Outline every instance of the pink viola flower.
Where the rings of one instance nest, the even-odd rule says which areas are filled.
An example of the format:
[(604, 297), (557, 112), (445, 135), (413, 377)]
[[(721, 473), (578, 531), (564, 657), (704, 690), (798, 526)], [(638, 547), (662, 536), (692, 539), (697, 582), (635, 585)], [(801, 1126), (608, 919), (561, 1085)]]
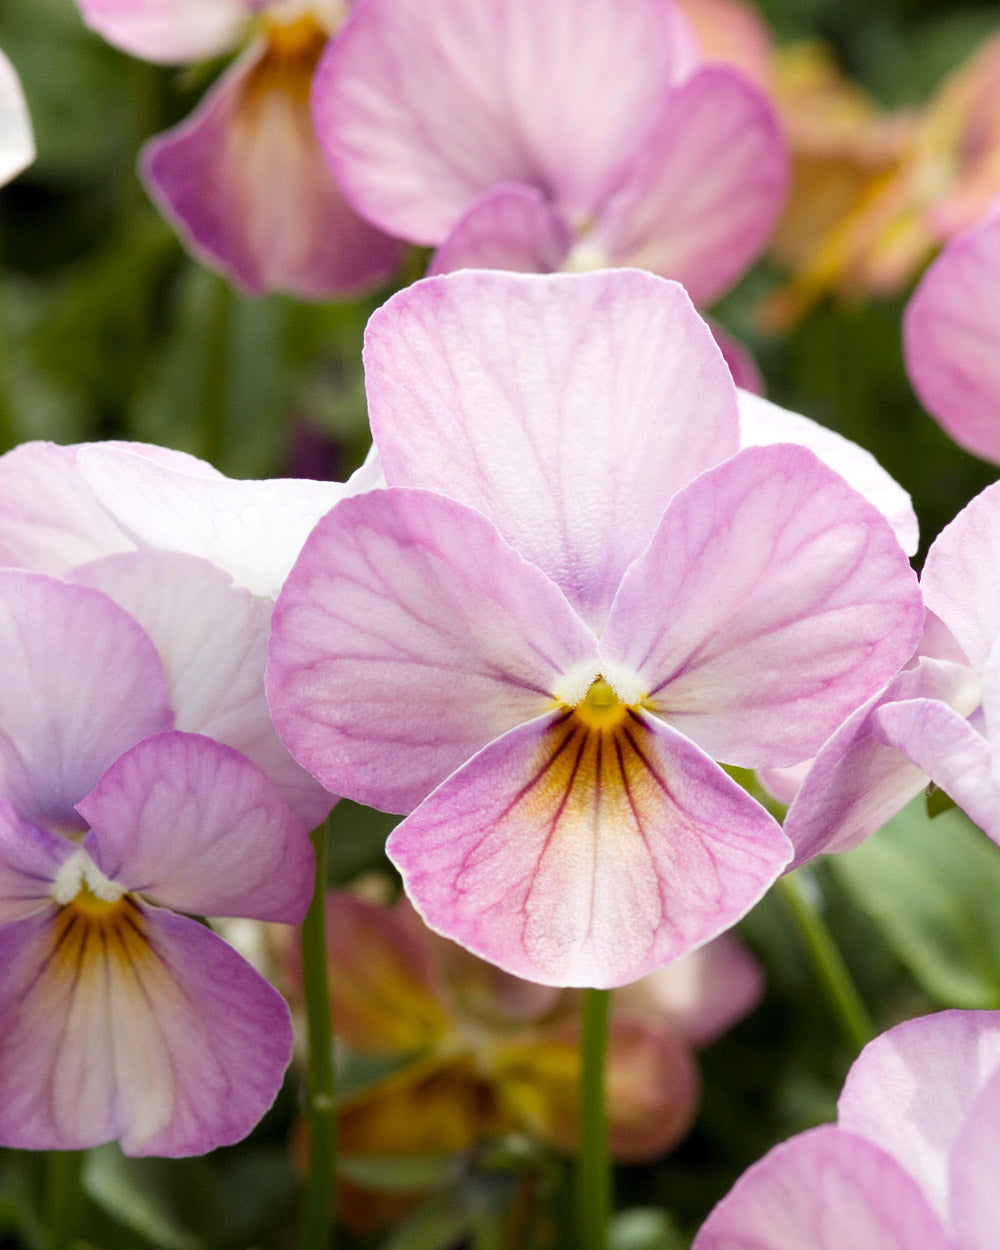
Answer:
[(992, 1250), (1000, 1239), (1000, 1204), (996, 1183), (996, 1161), (1000, 1140), (1000, 1012), (950, 1011), (901, 1023), (869, 1044), (850, 1070), (838, 1106), (838, 1124), (813, 1129), (782, 1143), (751, 1168), (712, 1212), (696, 1238), (692, 1250), (885, 1250)]
[(400, 245), (357, 215), (345, 200), (320, 151), (310, 113), (310, 85), (320, 55), (342, 20), (347, 1), (335, 0), (77, 0), (86, 22), (111, 43), (138, 57), (165, 64), (183, 64), (225, 54), (251, 39), (247, 49), (221, 77), (188, 120), (146, 144), (140, 162), (148, 193), (191, 251), (251, 295), (280, 289), (310, 300), (354, 295), (386, 281), (400, 260)]
[(237, 752), (203, 736), (174, 731), (166, 674), (150, 638), (125, 611), (97, 590), (28, 571), (0, 571), (0, 640), (5, 660), (0, 686), (0, 1010), (0, 1144), (21, 1149), (80, 1149), (118, 1138), (127, 1154), (197, 1154), (244, 1137), (266, 1111), (280, 1085), (292, 1049), (288, 1010), (279, 995), (216, 935), (188, 915), (233, 915), (290, 923), (301, 920), (311, 891), (312, 851), (299, 821), (261, 770)]
[(782, 443), (742, 447), (736, 389), (714, 341), (680, 286), (638, 271), (545, 276), (466, 272), (427, 280), (394, 297), (371, 319), (365, 347), (370, 419), (388, 487), (337, 504), (307, 541), (275, 610), (267, 682), (276, 727), (294, 756), (333, 791), (408, 816), (393, 832), (388, 849), (418, 910), (430, 926), (519, 977), (559, 986), (626, 983), (708, 941), (737, 920), (785, 867), (792, 850), (776, 823), (714, 761), (750, 767), (793, 763), (814, 752), (833, 728), (911, 654), (923, 616), (915, 579), (886, 518), (805, 447)]
[(696, 35), (673, 0), (551, 0), (543, 6), (526, 6), (517, 0), (369, 0), (355, 8), (320, 63), (313, 92), (317, 132), (339, 182), (357, 210), (391, 233), (437, 248), (431, 272), (485, 267), (534, 272), (634, 265), (681, 281), (699, 304), (717, 298), (738, 278), (764, 246), (783, 204), (787, 163), (777, 118), (763, 94), (733, 67), (700, 63)]
[(1000, 202), (985, 220), (955, 238), (926, 272), (905, 312), (904, 345), (908, 372), (922, 403), (956, 442), (979, 457), (1000, 465), (1000, 307), (996, 295), (1000, 280)]
[(31, 164), (35, 157), (35, 149), (32, 128), (22, 88), (17, 73), (7, 57), (0, 50), (0, 186), (4, 185)]

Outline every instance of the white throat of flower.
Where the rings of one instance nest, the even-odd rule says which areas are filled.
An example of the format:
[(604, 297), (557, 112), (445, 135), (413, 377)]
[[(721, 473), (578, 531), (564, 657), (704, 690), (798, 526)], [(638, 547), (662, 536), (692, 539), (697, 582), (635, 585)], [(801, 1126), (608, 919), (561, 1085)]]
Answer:
[(73, 901), (83, 890), (87, 890), (93, 897), (107, 903), (117, 903), (126, 892), (124, 888), (104, 875), (85, 850), (79, 848), (62, 863), (53, 881), (50, 895), (57, 904), (63, 906)]

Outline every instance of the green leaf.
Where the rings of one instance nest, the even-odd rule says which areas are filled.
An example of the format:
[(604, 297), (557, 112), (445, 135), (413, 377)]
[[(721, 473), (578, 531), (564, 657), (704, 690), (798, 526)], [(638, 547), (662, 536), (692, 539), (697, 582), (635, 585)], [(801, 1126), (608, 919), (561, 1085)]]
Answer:
[(422, 1207), (384, 1242), (383, 1250), (450, 1250), (461, 1238), (469, 1233), (469, 1221), (466, 1215), (440, 1200), (435, 1200)]
[(179, 1218), (173, 1207), (170, 1194), (171, 1163), (157, 1159), (134, 1159), (123, 1156), (116, 1145), (108, 1145), (89, 1152), (84, 1165), (82, 1181), (86, 1193), (104, 1210), (163, 1250), (203, 1250), (204, 1245)]
[(887, 942), (922, 987), (941, 1006), (995, 1009), (1000, 1005), (1000, 851), (956, 809), (932, 818), (921, 795), (866, 843), (843, 855), (831, 857), (831, 868), (859, 906), (872, 918)]
[(654, 1208), (633, 1208), (616, 1213), (609, 1224), (609, 1250), (683, 1250), (686, 1243), (671, 1217), (664, 1211)]
[(338, 1175), (344, 1179), (369, 1189), (398, 1194), (418, 1193), (429, 1188), (436, 1188), (453, 1174), (453, 1156), (446, 1155), (368, 1158), (341, 1156), (337, 1165)]

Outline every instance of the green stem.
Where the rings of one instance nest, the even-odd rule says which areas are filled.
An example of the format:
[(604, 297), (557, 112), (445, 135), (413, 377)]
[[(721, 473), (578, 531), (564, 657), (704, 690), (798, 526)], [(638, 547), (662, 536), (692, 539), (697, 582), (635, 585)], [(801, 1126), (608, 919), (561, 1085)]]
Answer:
[(335, 1219), (336, 1121), (331, 1019), (325, 933), (325, 914), (327, 858), (327, 825), (322, 825), (311, 835), (317, 862), (313, 897), (301, 930), (303, 976), (308, 1036), (308, 1098), (309, 1154), (308, 1172), (301, 1210), (298, 1250), (328, 1250), (332, 1243)]
[(579, 1250), (606, 1250), (612, 1198), (612, 1179), (608, 1151), (605, 1099), (605, 1070), (610, 990), (586, 989), (583, 994), (581, 1041), (581, 1071), (579, 1095), (579, 1151), (577, 1164), (576, 1191)]
[(780, 878), (778, 888), (800, 932), (811, 962), (846, 1037), (858, 1052), (877, 1034), (870, 1015), (828, 928), (819, 913), (809, 901), (796, 872)]
[(48, 1153), (46, 1173), (46, 1217), (49, 1250), (66, 1250), (73, 1240), (75, 1220), (79, 1210), (80, 1190), (80, 1175), (84, 1153), (72, 1151), (53, 1151)]

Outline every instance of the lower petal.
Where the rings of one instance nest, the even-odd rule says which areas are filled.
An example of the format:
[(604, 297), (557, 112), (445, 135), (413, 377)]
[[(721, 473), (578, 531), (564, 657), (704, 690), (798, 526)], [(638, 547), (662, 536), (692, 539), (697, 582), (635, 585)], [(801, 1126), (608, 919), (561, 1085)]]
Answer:
[(709, 940), (741, 918), (789, 860), (790, 846), (774, 820), (691, 743), (660, 721), (631, 714), (614, 731), (587, 731), (568, 713), (550, 715), (518, 727), (496, 740), (438, 787), (391, 835), (387, 849), (419, 911), (430, 926), (515, 975), (546, 984), (608, 986), (623, 984)]

